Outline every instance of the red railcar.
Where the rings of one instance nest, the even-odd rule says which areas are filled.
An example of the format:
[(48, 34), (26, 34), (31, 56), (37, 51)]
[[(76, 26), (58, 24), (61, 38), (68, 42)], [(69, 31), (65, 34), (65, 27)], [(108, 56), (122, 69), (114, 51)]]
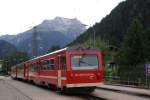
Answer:
[(101, 53), (100, 51), (90, 47), (80, 46), (75, 46), (73, 47), (69, 47), (49, 53), (45, 55), (37, 57), (28, 61), (22, 63), (12, 67), (11, 74), (12, 78), (18, 78), (36, 83), (38, 84), (47, 85), (52, 88), (56, 88), (66, 92), (68, 90), (80, 92), (90, 92), (94, 91), (95, 87), (98, 85), (102, 82), (102, 64)]

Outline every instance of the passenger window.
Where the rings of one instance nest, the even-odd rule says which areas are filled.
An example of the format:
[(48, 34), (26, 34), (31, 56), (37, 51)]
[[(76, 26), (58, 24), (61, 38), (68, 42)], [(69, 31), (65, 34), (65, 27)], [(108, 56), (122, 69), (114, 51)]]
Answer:
[(41, 69), (44, 70), (54, 70), (54, 59), (49, 59), (51, 60), (46, 60), (41, 63), (42, 67)]
[(34, 65), (30, 64), (30, 71), (34, 72), (32, 71), (34, 71), (33, 66)]
[(46, 64), (44, 60), (42, 63), (42, 70), (46, 70), (47, 68), (46, 69)]
[(47, 66), (47, 70), (48, 70), (52, 69), (50, 67), (50, 61), (48, 59), (46, 62)]
[(61, 57), (62, 69), (66, 69), (66, 58), (67, 57), (63, 56)]
[(50, 62), (50, 66), (53, 71), (54, 69), (54, 64), (55, 66), (54, 61), (54, 59), (51, 59)]
[(50, 61), (48, 60), (44, 61), (42, 63), (42, 70), (50, 70)]
[(37, 71), (38, 67), (37, 69), (37, 64), (35, 63), (30, 65), (30, 69), (32, 72)]

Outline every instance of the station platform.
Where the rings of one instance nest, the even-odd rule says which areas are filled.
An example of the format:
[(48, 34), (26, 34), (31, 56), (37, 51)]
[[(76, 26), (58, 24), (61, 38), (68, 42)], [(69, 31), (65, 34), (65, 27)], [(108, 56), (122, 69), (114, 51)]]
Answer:
[(132, 87), (123, 86), (119, 85), (112, 85), (102, 84), (100, 85), (96, 88), (101, 89), (108, 90), (112, 91), (121, 92), (129, 94), (138, 95), (139, 96), (143, 96), (150, 97), (150, 89), (144, 89)]

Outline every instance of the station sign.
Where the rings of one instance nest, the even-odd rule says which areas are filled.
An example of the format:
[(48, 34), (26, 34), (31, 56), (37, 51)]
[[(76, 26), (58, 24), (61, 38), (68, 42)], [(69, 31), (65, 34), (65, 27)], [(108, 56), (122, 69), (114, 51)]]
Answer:
[(150, 64), (145, 64), (146, 76), (150, 76)]

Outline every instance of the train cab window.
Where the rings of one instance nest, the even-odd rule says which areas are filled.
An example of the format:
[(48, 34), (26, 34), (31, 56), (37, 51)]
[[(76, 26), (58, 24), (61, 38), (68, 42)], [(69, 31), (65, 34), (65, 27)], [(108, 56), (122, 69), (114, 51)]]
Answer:
[(67, 57), (63, 56), (61, 58), (62, 69), (66, 69), (66, 58)]
[(84, 54), (80, 55), (71, 55), (71, 66), (73, 70), (83, 70), (94, 69), (98, 69), (98, 59), (97, 55), (91, 54)]

